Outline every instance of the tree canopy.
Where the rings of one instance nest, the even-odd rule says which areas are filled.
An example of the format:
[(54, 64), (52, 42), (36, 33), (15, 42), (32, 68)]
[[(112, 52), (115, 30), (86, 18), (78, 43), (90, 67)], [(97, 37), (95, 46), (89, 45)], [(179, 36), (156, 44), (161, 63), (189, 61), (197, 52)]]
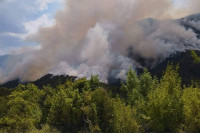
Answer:
[(126, 81), (122, 83), (120, 89), (114, 89), (113, 86), (106, 87), (99, 81), (98, 76), (92, 76), (90, 80), (83, 78), (75, 80), (66, 80), (66, 82), (55, 85), (46, 85), (42, 87), (39, 87), (33, 84), (21, 85), (13, 89), (0, 88), (1, 92), (0, 99), (0, 133), (15, 132), (44, 133), (42, 132), (63, 133), (67, 132), (76, 133), (85, 133), (89, 132), (94, 133), (99, 133), (103, 132), (108, 133), (126, 133), (149, 132), (200, 132), (200, 89), (199, 85), (195, 83), (188, 87), (183, 86), (178, 72), (179, 67), (169, 64), (161, 79), (154, 78), (145, 68), (143, 74), (138, 74), (130, 68), (127, 74)]

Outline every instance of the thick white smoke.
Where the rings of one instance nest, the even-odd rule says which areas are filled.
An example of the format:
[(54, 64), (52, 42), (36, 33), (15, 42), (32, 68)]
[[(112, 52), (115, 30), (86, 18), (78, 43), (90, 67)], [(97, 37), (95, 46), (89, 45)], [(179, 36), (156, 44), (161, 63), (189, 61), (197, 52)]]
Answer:
[[(98, 74), (101, 80), (106, 82), (109, 76), (123, 79), (130, 66), (135, 67), (140, 67), (144, 65), (153, 65), (173, 53), (179, 51), (183, 51), (187, 49), (199, 49), (200, 41), (194, 31), (190, 29), (187, 29), (177, 21), (169, 20), (163, 20), (159, 21), (154, 19), (144, 19), (151, 17), (161, 19), (174, 17), (177, 9), (179, 12), (184, 10), (175, 8), (170, 0), (67, 0), (65, 10), (58, 12), (55, 19), (56, 23), (53, 27), (41, 28), (37, 34), (29, 36), (28, 38), (41, 44), (41, 49), (33, 52), (29, 55), (17, 60), (13, 58), (5, 63), (8, 68), (3, 71), (0, 71), (1, 81), (4, 82), (12, 79), (19, 78), (23, 81), (30, 81), (35, 80), (50, 72), (56, 74), (67, 74), (82, 77), (89, 77), (94, 74)], [(199, 21), (189, 22), (190, 25), (199, 28), (200, 18)], [(187, 12), (192, 12), (191, 10), (187, 10)]]

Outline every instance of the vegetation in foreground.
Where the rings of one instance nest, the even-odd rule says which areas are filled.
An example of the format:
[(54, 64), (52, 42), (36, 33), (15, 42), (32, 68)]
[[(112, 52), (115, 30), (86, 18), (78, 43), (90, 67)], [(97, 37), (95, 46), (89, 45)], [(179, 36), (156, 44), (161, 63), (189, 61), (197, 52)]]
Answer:
[(190, 86), (187, 87), (182, 84), (178, 72), (178, 67), (175, 67), (169, 64), (161, 79), (154, 78), (146, 69), (143, 74), (138, 75), (131, 69), (129, 70), (126, 81), (120, 88), (112, 87), (106, 87), (100, 83), (97, 76), (92, 76), (90, 80), (83, 78), (75, 81), (69, 80), (63, 84), (58, 84), (57, 87), (47, 86), (40, 88), (33, 84), (24, 85), (20, 85), (14, 89), (0, 88), (0, 133), (14, 132), (19, 133), (23, 132), (34, 133), (47, 133), (45, 132), (57, 133), (61, 132), (66, 133), (68, 132), (73, 133), (99, 133), (103, 132), (108, 133), (126, 133), (149, 132), (173, 132), (177, 133), (190, 132), (200, 132), (200, 87), (198, 83), (194, 83)]

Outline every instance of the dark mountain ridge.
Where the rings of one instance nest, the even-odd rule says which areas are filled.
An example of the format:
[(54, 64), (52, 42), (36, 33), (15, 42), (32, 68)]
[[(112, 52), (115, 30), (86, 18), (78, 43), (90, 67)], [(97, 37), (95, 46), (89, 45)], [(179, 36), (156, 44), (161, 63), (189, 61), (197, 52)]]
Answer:
[[(182, 80), (183, 84), (189, 85), (191, 82), (192, 81), (200, 81), (200, 63), (194, 63), (194, 60), (191, 55), (191, 53), (189, 50), (185, 52), (180, 52), (172, 55), (164, 60), (164, 61), (160, 63), (155, 67), (148, 70), (150, 71), (152, 75), (156, 75), (159, 79), (162, 76), (168, 64), (168, 63), (172, 63), (174, 65), (179, 65), (179, 73)], [(200, 51), (196, 51), (198, 50), (195, 51), (198, 56), (200, 56)]]
[(59, 84), (64, 84), (67, 80), (71, 80), (74, 81), (77, 77), (66, 75), (56, 75), (48, 74), (35, 81), (31, 82), (20, 82), (20, 80), (18, 79), (10, 81), (7, 82), (1, 85), (0, 86), (0, 87), (13, 88), (19, 85), (19, 84), (23, 84), (25, 85), (29, 83), (33, 83), (34, 84), (40, 88), (44, 87), (42, 86), (50, 85), (54, 87), (58, 85)]

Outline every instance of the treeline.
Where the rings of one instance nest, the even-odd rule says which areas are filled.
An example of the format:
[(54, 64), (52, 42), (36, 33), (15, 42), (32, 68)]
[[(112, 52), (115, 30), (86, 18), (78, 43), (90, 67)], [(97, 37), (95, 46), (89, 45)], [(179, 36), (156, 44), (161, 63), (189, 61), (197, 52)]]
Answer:
[(120, 133), (165, 132), (175, 132), (179, 133), (188, 132), (200, 132), (200, 87), (197, 82), (188, 87), (182, 85), (178, 72), (179, 68), (169, 64), (161, 80), (154, 77), (145, 69), (141, 75), (137, 75), (132, 69), (129, 70), (126, 81), (120, 88), (114, 87), (106, 87), (100, 83), (97, 76), (92, 76), (90, 80), (83, 78), (75, 81), (69, 80), (63, 84), (58, 84), (57, 87), (47, 86), (40, 88), (33, 84), (21, 85), (13, 89), (0, 88), (0, 133), (16, 133), (20, 132), (37, 133), (56, 133), (60, 132), (67, 133), (99, 133), (103, 132), (108, 133)]

